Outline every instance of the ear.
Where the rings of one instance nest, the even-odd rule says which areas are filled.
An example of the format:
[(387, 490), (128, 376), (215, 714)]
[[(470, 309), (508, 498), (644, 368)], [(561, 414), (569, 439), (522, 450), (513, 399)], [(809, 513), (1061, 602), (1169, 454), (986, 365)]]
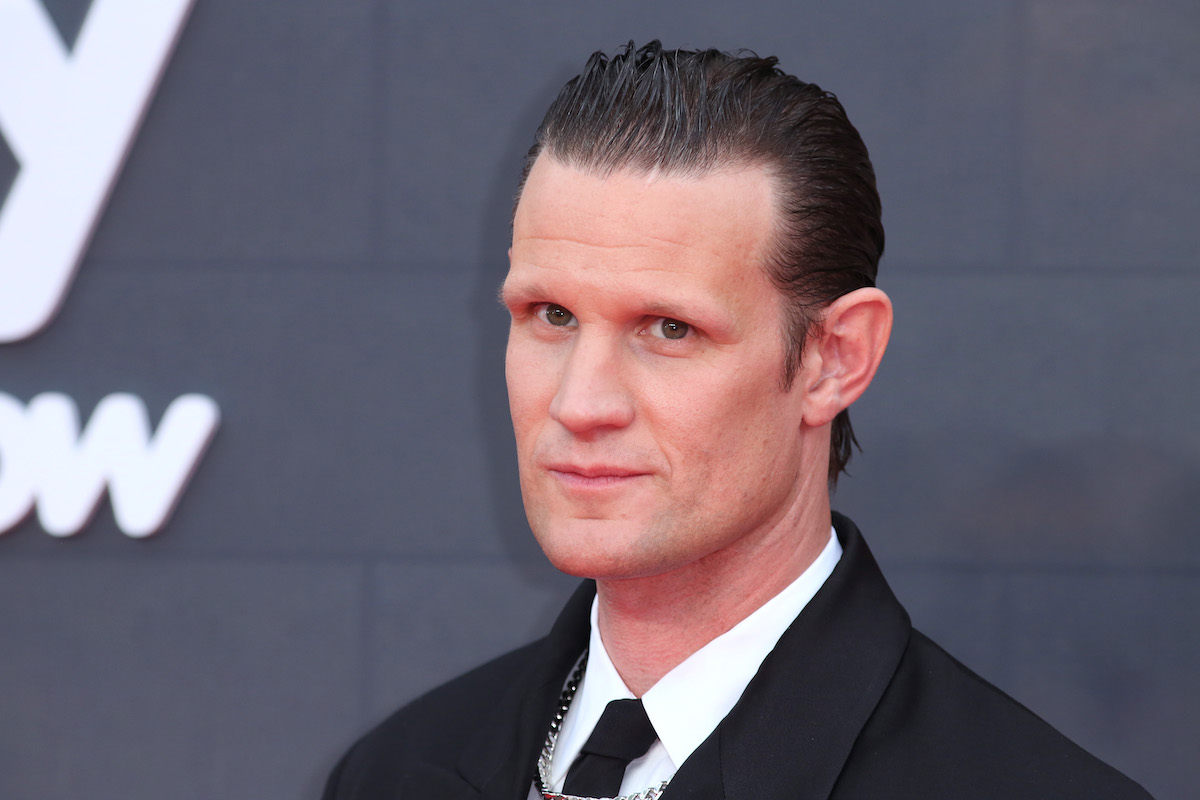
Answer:
[(886, 348), (891, 329), (893, 314), (890, 299), (879, 289), (871, 287), (856, 290), (839, 298), (829, 305), (806, 345), (798, 378), (805, 393), (804, 423), (814, 427), (830, 423), (840, 411), (848, 407), (862, 394), (873, 378)]

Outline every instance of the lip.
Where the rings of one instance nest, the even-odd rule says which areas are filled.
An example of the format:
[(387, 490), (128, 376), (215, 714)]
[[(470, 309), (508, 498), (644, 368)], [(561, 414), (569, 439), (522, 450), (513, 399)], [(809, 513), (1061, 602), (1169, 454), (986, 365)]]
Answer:
[(565, 463), (551, 463), (544, 466), (550, 472), (569, 474), (585, 478), (621, 478), (632, 477), (647, 474), (644, 470), (633, 469), (614, 465), (595, 464), (585, 465)]
[(584, 489), (597, 489), (618, 486), (637, 478), (647, 476), (649, 472), (615, 465), (554, 463), (545, 465), (544, 469), (553, 477), (570, 487)]

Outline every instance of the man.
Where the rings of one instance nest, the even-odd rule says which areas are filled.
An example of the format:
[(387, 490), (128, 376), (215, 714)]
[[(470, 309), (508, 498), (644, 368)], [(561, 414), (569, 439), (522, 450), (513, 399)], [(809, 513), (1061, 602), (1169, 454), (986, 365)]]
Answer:
[(846, 410), (869, 385), (886, 347), (892, 319), (890, 301), (873, 285), (884, 238), (868, 152), (835, 98), (776, 70), (774, 59), (662, 50), (658, 42), (608, 58), (597, 53), (551, 106), (529, 155), (514, 214), (510, 267), (501, 295), (512, 317), (506, 364), (523, 497), (532, 530), (555, 567), (589, 579), (569, 603), (550, 634), (412, 702), (357, 744), (329, 776), (328, 799), (601, 796), (727, 798), (1145, 798), (1141, 788), (1091, 757), (912, 629), (852, 522), (830, 511), (829, 494), (854, 441)]

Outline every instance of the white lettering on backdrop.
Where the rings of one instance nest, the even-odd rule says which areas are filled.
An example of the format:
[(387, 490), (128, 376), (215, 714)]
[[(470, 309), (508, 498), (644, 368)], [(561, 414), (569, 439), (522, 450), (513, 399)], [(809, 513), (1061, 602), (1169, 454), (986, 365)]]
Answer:
[(90, 520), (107, 486), (117, 524), (129, 537), (145, 537), (158, 530), (170, 514), (216, 428), (220, 414), (215, 403), (203, 395), (180, 396), (169, 405), (153, 436), (144, 402), (131, 394), (111, 394), (100, 401), (82, 432), (77, 407), (72, 399), (59, 393), (45, 393), (33, 398), (25, 409), (14, 397), (0, 392), (0, 533), (18, 524), (36, 504), (39, 523), (51, 535), (65, 537), (79, 532)]
[[(68, 50), (39, 0), (0, 0), (0, 130), (20, 167), (0, 211), (0, 344), (32, 337), (53, 319), (66, 292), (194, 0), (92, 0), (73, 49)], [(119, 528), (130, 537), (144, 537), (158, 530), (168, 518), (216, 428), (220, 414), (214, 401), (200, 394), (183, 395), (170, 404), (153, 436), (144, 402), (131, 394), (112, 394), (102, 399), (82, 431), (76, 402), (64, 394), (39, 394), (26, 407), (9, 395), (0, 392), (0, 534), (17, 525), (36, 506), (39, 523), (52, 536), (72, 536), (88, 523), (107, 488)]]
[(68, 51), (43, 6), (36, 0), (1, 0), (0, 5), (0, 127), (20, 167), (0, 214), (0, 342), (13, 342), (33, 335), (52, 319), (67, 290), (191, 4), (192, 0), (94, 0), (81, 28), (73, 51)]

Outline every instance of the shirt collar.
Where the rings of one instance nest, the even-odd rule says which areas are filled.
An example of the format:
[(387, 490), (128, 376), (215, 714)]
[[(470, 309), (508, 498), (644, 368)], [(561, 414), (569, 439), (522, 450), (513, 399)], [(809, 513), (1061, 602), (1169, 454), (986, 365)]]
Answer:
[[(835, 532), (831, 527), (830, 540), (811, 565), (787, 587), (725, 633), (719, 635), (663, 676), (642, 698), (647, 714), (671, 760), (677, 769), (710, 734), (733, 707), (778, 640), (828, 578), (843, 553)], [(610, 700), (634, 698), (605, 651), (597, 623), (597, 603), (594, 599), (591, 611), (591, 629), (587, 670), (569, 710), (556, 748), (555, 779), (570, 765)]]

